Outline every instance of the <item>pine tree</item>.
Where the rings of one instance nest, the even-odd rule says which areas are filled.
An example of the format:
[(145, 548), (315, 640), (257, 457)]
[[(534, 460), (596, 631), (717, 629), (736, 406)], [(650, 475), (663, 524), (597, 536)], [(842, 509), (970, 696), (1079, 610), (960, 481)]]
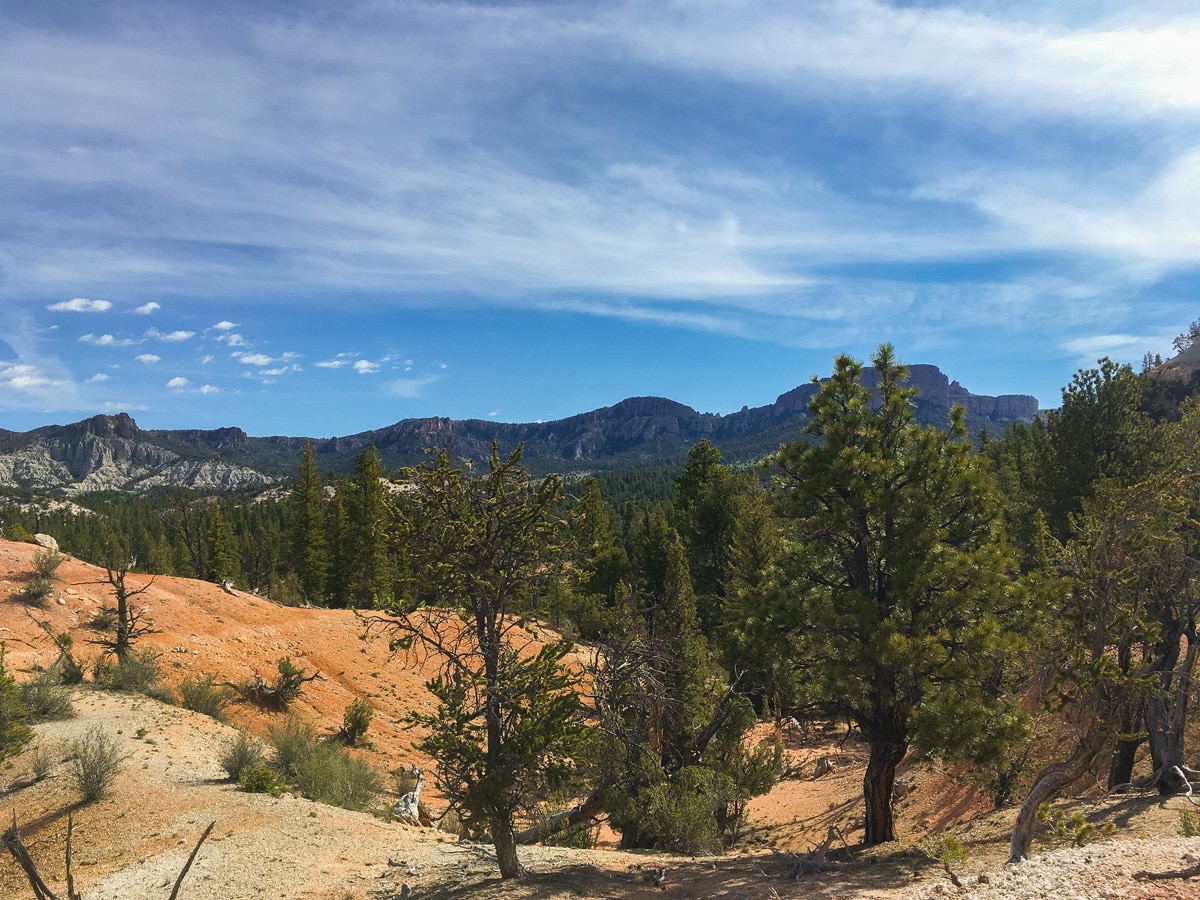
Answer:
[(689, 451), (687, 467), (676, 483), (675, 510), (681, 537), (687, 550), (688, 562), (698, 600), (698, 610), (706, 628), (711, 628), (717, 620), (720, 600), (724, 595), (724, 578), (732, 536), (739, 511), (743, 486), (742, 480), (727, 466), (721, 463), (721, 452), (705, 438)]
[(397, 567), (392, 554), (392, 508), (384, 483), (384, 475), (374, 444), (357, 457), (347, 508), (347, 531), (348, 551), (351, 562), (348, 587), (350, 605), (361, 608), (383, 607), (392, 601)]
[(224, 517), (219, 506), (214, 506), (210, 515), (206, 536), (207, 580), (218, 584), (226, 580), (233, 581), (238, 580), (240, 572), (237, 544), (231, 523)]
[(320, 475), (315, 462), (313, 444), (305, 439), (300, 466), (291, 489), (289, 538), (292, 566), (297, 575), (304, 600), (309, 604), (320, 604), (324, 602), (325, 581), (329, 565), (326, 543), (324, 496)]
[(920, 427), (913, 421), (913, 390), (905, 387), (907, 372), (886, 344), (872, 357), (878, 381), (874, 392), (863, 383), (863, 365), (843, 355), (837, 359), (832, 377), (812, 399), (809, 433), (821, 443), (800, 442), (781, 448), (777, 460), (782, 475), (778, 509), (789, 520), (791, 545), (783, 559), (799, 646), (799, 662), (813, 695), (828, 712), (856, 722), (871, 749), (863, 786), (866, 814), (864, 843), (871, 845), (895, 839), (892, 805), (895, 770), (911, 744), (981, 761), (998, 755), (1004, 744), (1023, 733), (1025, 722), (1016, 700), (992, 684), (1004, 655), (1018, 643), (1014, 620), (1022, 603), (1012, 584), (1014, 564), (1000, 537), (998, 494), (966, 442), (963, 408), (955, 407), (949, 432)]
[(409, 615), (396, 621), (409, 643), (416, 641), (442, 658), (442, 673), (428, 685), (440, 704), (434, 713), (414, 713), (412, 720), (430, 730), (419, 746), (436, 758), (441, 786), (471, 822), (489, 832), (503, 878), (519, 875), (515, 829), (517, 817), (567, 778), (577, 757), (581, 708), (568, 670), (561, 664), (570, 643), (551, 643), (538, 648), (526, 628), (523, 615), (539, 582), (554, 576), (558, 525), (550, 516), (561, 483), (554, 475), (535, 486), (521, 463), (521, 448), (503, 460), (494, 444), (488, 473), (478, 478), (452, 466), (444, 450), (424, 465), (406, 473), (415, 489), (400, 506), (413, 597), (395, 610)]

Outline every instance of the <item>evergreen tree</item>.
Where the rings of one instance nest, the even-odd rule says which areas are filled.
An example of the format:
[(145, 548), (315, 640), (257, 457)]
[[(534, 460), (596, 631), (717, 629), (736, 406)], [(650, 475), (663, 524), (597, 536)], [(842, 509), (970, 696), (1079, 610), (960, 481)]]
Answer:
[(315, 462), (313, 444), (305, 439), (299, 469), (291, 487), (289, 540), (292, 566), (297, 575), (304, 600), (309, 604), (320, 604), (324, 602), (325, 581), (329, 565), (326, 543), (324, 493), (319, 472)]
[(755, 717), (744, 702), (728, 685), (705, 640), (698, 617), (686, 557), (679, 535), (669, 524), (663, 506), (644, 512), (636, 531), (629, 592), (602, 646), (594, 675), (594, 699), (604, 743), (599, 764), (602, 802), (626, 848), (655, 846), (692, 853), (716, 850), (723, 831), (734, 831), (746, 797), (768, 789), (775, 777), (767, 760), (773, 755), (745, 747), (744, 738)]
[(415, 713), (412, 720), (430, 730), (419, 746), (436, 758), (441, 785), (471, 823), (488, 829), (503, 878), (519, 875), (515, 827), (518, 817), (566, 779), (577, 756), (581, 708), (568, 671), (560, 664), (571, 645), (555, 642), (537, 649), (522, 616), (539, 581), (553, 576), (558, 526), (550, 517), (560, 486), (556, 475), (535, 486), (521, 463), (521, 448), (502, 460), (494, 443), (489, 472), (478, 478), (452, 466), (444, 450), (428, 463), (406, 473), (416, 490), (400, 506), (413, 598), (395, 610), (408, 615), (396, 622), (408, 642), (418, 641), (443, 659), (442, 673), (427, 685), (439, 702), (435, 713)]
[(351, 544), (351, 533), (346, 498), (354, 491), (349, 480), (343, 479), (338, 482), (326, 516), (326, 545), (329, 549), (327, 578), (325, 584), (325, 595), (330, 606), (341, 608), (351, 605), (350, 598), (353, 562), (353, 548)]
[(1111, 479), (1123, 485), (1131, 485), (1145, 475), (1154, 451), (1156, 438), (1153, 423), (1142, 410), (1143, 384), (1130, 367), (1105, 358), (1099, 361), (1099, 368), (1082, 370), (1074, 376), (1070, 385), (1062, 390), (1062, 409), (1048, 413), (1048, 435), (1044, 447), (1044, 458), (1039, 465), (1042, 504), (1052, 534), (1062, 542), (1070, 533), (1070, 516), (1081, 509), (1082, 500), (1092, 495), (1093, 486), (1101, 479)]
[(778, 728), (786, 710), (798, 702), (794, 639), (795, 623), (790, 618), (792, 607), (784, 602), (778, 562), (781, 551), (779, 528), (763, 489), (755, 485), (746, 496), (734, 530), (725, 571), (726, 593), (722, 604), (719, 637), (725, 669), (741, 673), (740, 687), (763, 707), (771, 708)]
[(782, 475), (778, 509), (791, 523), (791, 546), (784, 559), (802, 666), (810, 690), (826, 711), (856, 723), (871, 748), (864, 783), (866, 815), (864, 843), (871, 845), (895, 839), (892, 805), (895, 770), (911, 744), (981, 761), (998, 755), (1004, 743), (1024, 733), (1025, 719), (1014, 698), (992, 684), (1003, 654), (1019, 641), (1011, 628), (1020, 604), (1010, 581), (1015, 566), (999, 535), (999, 499), (993, 485), (969, 450), (961, 406), (954, 409), (949, 432), (916, 425), (911, 401), (916, 391), (905, 387), (907, 372), (886, 344), (871, 359), (879, 379), (874, 392), (863, 384), (863, 366), (845, 355), (837, 359), (832, 377), (812, 399), (809, 432), (819, 444), (797, 443), (782, 448), (776, 458)]
[(597, 638), (610, 624), (623, 581), (628, 571), (627, 554), (614, 535), (614, 515), (602, 498), (596, 480), (590, 477), (585, 485), (583, 493), (568, 521), (572, 566), (571, 590), (565, 593), (555, 612), (571, 621), (582, 637)]
[(724, 594), (724, 577), (732, 536), (739, 512), (743, 486), (742, 481), (729, 467), (722, 464), (720, 451), (705, 438), (689, 451), (687, 466), (678, 480), (674, 505), (680, 533), (686, 549), (701, 618), (707, 629), (716, 623), (721, 598)]
[(349, 604), (362, 609), (388, 605), (392, 601), (395, 584), (396, 568), (392, 553), (392, 508), (384, 483), (385, 477), (373, 444), (357, 458), (347, 505), (347, 536), (351, 563), (348, 585)]
[(240, 574), (239, 557), (236, 540), (231, 524), (224, 516), (219, 505), (214, 505), (210, 514), (206, 537), (207, 580), (217, 583), (227, 580), (232, 581), (238, 580)]

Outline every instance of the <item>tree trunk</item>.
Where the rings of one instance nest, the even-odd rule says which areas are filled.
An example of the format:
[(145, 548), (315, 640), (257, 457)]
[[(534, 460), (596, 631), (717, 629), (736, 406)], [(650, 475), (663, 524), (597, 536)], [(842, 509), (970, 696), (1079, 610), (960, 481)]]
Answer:
[(892, 802), (896, 768), (907, 752), (907, 745), (903, 743), (873, 741), (870, 745), (870, 756), (863, 784), (865, 805), (865, 826), (864, 845), (871, 846), (895, 840), (895, 835)]
[[(1189, 635), (1188, 649), (1177, 677), (1173, 671), (1164, 671), (1160, 676), (1160, 685), (1164, 693), (1150, 697), (1146, 711), (1146, 721), (1149, 733), (1149, 745), (1154, 771), (1160, 774), (1157, 784), (1160, 795), (1187, 793), (1190, 785), (1177, 773), (1185, 767), (1185, 742), (1184, 726), (1190, 693), (1191, 677), (1200, 643), (1191, 640)], [(1168, 654), (1167, 662), (1173, 662), (1172, 656), (1177, 659), (1177, 653)], [(1168, 694), (1173, 680), (1175, 691)], [(1173, 636), (1177, 648), (1179, 636)]]
[(1039, 807), (1057, 797), (1059, 793), (1087, 771), (1088, 766), (1104, 742), (1104, 736), (1096, 731), (1087, 735), (1079, 742), (1071, 757), (1065, 761), (1055, 762), (1044, 767), (1035, 780), (1015, 820), (1010, 843), (1010, 863), (1017, 863), (1028, 856)]
[(498, 865), (503, 879), (518, 877), (521, 874), (517, 856), (517, 844), (511, 823), (502, 819), (496, 818), (491, 821), (491, 838), (496, 852)]
[[(1108, 790), (1131, 782), (1137, 752), (1145, 738), (1140, 736), (1132, 739), (1119, 738), (1116, 743), (1108, 778)], [(1122, 720), (1122, 734), (1132, 734), (1140, 725), (1139, 716), (1129, 716)]]
[(549, 817), (543, 822), (516, 834), (514, 838), (516, 843), (520, 845), (538, 843), (577, 824), (596, 817), (604, 809), (598, 792), (593, 792), (580, 804)]

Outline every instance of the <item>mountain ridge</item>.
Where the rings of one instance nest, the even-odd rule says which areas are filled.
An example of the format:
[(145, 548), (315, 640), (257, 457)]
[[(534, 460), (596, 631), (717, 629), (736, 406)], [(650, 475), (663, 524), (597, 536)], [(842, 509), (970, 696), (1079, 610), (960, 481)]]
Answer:
[[(710, 439), (731, 463), (753, 464), (785, 442), (801, 439), (809, 402), (821, 385), (811, 381), (784, 392), (773, 403), (726, 414), (703, 413), (667, 397), (630, 397), (611, 405), (550, 422), (504, 423), (478, 419), (455, 420), (444, 417), (406, 418), (378, 429), (329, 438), (275, 436), (252, 437), (236, 425), (216, 429), (142, 430), (129, 414), (99, 415), (70, 424), (45, 426), (23, 433), (0, 430), (0, 487), (51, 490), (71, 494), (96, 490), (143, 491), (170, 486), (230, 490), (265, 487), (294, 473), (304, 440), (312, 440), (320, 468), (334, 474), (347, 473), (361, 452), (374, 444), (386, 469), (421, 462), (426, 447), (447, 448), (456, 460), (483, 463), (490, 457), (493, 441), (506, 453), (523, 443), (526, 463), (534, 473), (611, 470), (676, 461), (701, 439)], [(951, 405), (963, 404), (971, 432), (1033, 420), (1038, 414), (1037, 399), (1024, 395), (977, 396), (946, 376), (936, 365), (910, 365), (910, 385), (919, 389), (914, 405), (918, 422), (945, 426)], [(874, 385), (875, 370), (866, 368), (863, 382)]]

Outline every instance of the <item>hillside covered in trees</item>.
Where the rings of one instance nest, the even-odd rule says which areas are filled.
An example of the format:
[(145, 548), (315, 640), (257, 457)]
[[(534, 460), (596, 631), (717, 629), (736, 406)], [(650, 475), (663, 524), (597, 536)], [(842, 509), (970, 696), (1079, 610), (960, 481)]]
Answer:
[[(518, 846), (579, 832), (602, 816), (625, 847), (712, 853), (737, 842), (747, 801), (768, 790), (781, 771), (781, 729), (791, 720), (839, 723), (870, 747), (862, 797), (864, 845), (894, 840), (896, 767), (913, 750), (978, 772), (997, 806), (1018, 804), (1010, 855), (1024, 858), (1040, 815), (1100, 758), (1110, 789), (1189, 793), (1200, 774), (1189, 767), (1185, 733), (1196, 654), (1200, 408), (1189, 398), (1156, 415), (1148, 376), (1107, 360), (1074, 376), (1060, 409), (994, 434), (971, 432), (963, 407), (953, 407), (940, 427), (918, 422), (909, 372), (884, 345), (866, 366), (845, 356), (809, 395), (804, 433), (751, 468), (732, 467), (710, 439), (694, 444), (677, 474), (570, 482), (530, 474), (520, 446), (469, 465), (434, 447), (420, 464), (388, 470), (373, 446), (362, 449), (349, 476), (329, 477), (312, 442), (303, 443), (290, 485), (271, 494), (206, 496), (176, 488), (139, 496), (103, 494), (55, 504), (17, 496), (2, 509), (6, 537), (50, 532), (67, 552), (104, 566), (114, 587), (129, 572), (160, 572), (209, 579), (283, 603), (368, 610), (397, 653), (423, 654), (441, 667), (429, 686), (437, 704), (414, 717), (441, 789), (470, 832), (493, 843), (503, 876), (519, 874)], [(1048, 752), (1030, 737), (1037, 718), (1049, 715), (1075, 726)], [(565, 800), (562, 814), (546, 820), (535, 813), (552, 796)], [(774, 740), (751, 741), (755, 725), (774, 722)], [(554, 628), (555, 640), (533, 640), (534, 622)], [(1135, 771), (1145, 748), (1149, 771)]]

